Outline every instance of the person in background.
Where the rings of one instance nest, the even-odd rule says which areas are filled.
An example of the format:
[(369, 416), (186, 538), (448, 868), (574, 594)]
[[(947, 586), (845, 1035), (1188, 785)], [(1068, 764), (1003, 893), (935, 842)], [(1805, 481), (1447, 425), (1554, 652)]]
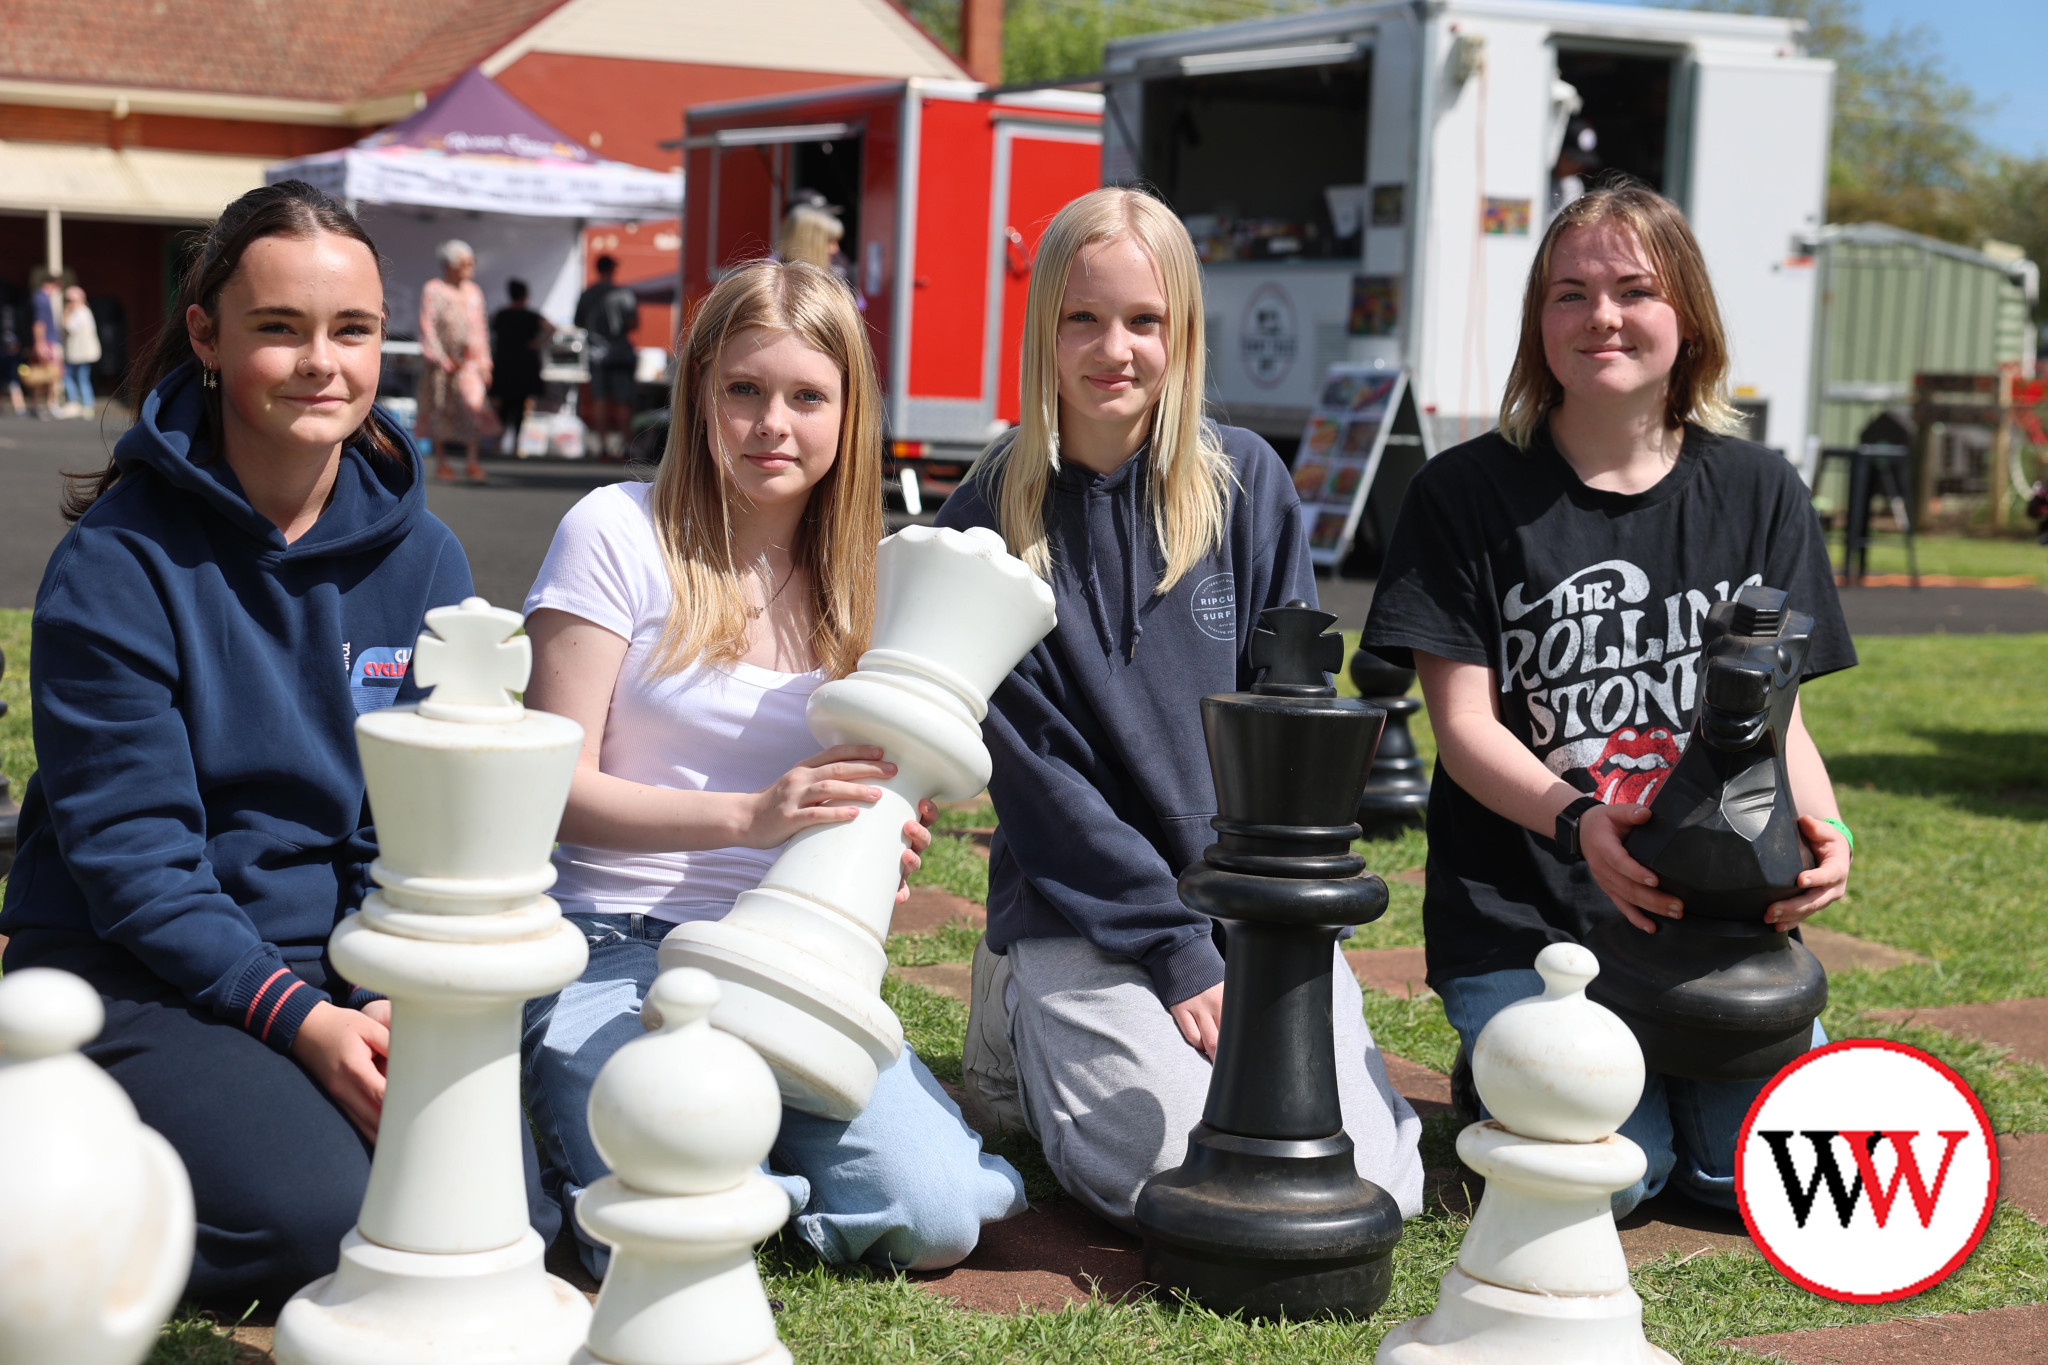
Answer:
[(62, 371), (61, 286), (57, 278), (44, 270), (38, 270), (32, 280), (31, 303), (30, 373), (23, 378), (33, 415), (43, 418), (55, 417)]
[(11, 286), (0, 284), (0, 384), (4, 384), (11, 409), (15, 416), (26, 415), (27, 406), (18, 369), (23, 362), (21, 329), (24, 310), (19, 293)]
[(516, 456), (527, 403), (542, 392), (542, 350), (551, 329), (545, 318), (528, 306), (529, 290), (525, 281), (514, 277), (506, 284), (509, 303), (491, 318), (492, 356), (491, 396), (505, 437), (501, 452)]
[(845, 229), (840, 219), (823, 205), (822, 198), (813, 192), (811, 200), (795, 203), (785, 215), (777, 240), (777, 256), (784, 261), (805, 261), (827, 269), (834, 269), (836, 259), (840, 259), (839, 248)]
[[(325, 950), (336, 923), (362, 901), (377, 848), (354, 737), (357, 715), (417, 696), (401, 676), (427, 611), (471, 595), (471, 571), (456, 537), (425, 508), (422, 464), (404, 435), (375, 409), (386, 296), (375, 245), (341, 204), (302, 181), (251, 189), (205, 231), (180, 280), (175, 311), (134, 373), (140, 411), (102, 471), (74, 478), (62, 508), (72, 526), (52, 554), (35, 598), (30, 691), (39, 768), (28, 782), (0, 922), (6, 971), (47, 965), (80, 975), (103, 997), (105, 1028), (82, 1051), (125, 1089), (143, 1120), (173, 1144), (191, 1177), (198, 1228), (187, 1297), (240, 1314), (256, 1299), (275, 1303), (333, 1267), (364, 1198), (384, 1092), (390, 1003), (339, 978)], [(543, 1237), (559, 1228), (557, 1206), (541, 1203)]]
[(594, 264), (599, 280), (584, 290), (576, 306), (574, 324), (585, 331), (591, 415), (597, 455), (600, 459), (623, 459), (631, 421), (637, 357), (631, 338), (639, 323), (638, 295), (615, 282), (617, 260), (608, 254), (600, 256)]
[(436, 478), (450, 481), (454, 476), (446, 458), (446, 445), (452, 442), (465, 447), (467, 477), (473, 484), (485, 482), (479, 456), (481, 442), (495, 437), (499, 427), (486, 397), (493, 372), (484, 296), (474, 280), (475, 254), (467, 243), (450, 239), (437, 250), (444, 274), (423, 287), (419, 324), (423, 362), (415, 431), (423, 448), (434, 452)]
[(90, 372), (103, 356), (97, 323), (81, 286), (73, 285), (64, 290), (64, 309), (61, 321), (63, 339), (65, 416), (90, 417), (93, 413), (96, 400)]
[[(1741, 418), (1726, 397), (1729, 348), (1705, 262), (1679, 207), (1638, 183), (1624, 181), (1594, 189), (1563, 207), (1540, 241), (1525, 289), (1520, 340), (1496, 430), (1439, 454), (1413, 478), (1398, 517), (1361, 641), (1365, 649), (1418, 672), (1439, 752), (1428, 805), (1428, 855), (1423, 910), (1428, 980), (1464, 1046), (1453, 1072), (1453, 1095), (1463, 1092), (1478, 1034), (1501, 1008), (1545, 989), (1533, 962), (1547, 944), (1582, 941), (1617, 915), (1647, 934), (1685, 909), (1625, 847), (1687, 743), (1696, 711), (1705, 612), (1751, 583), (1782, 589), (1814, 621), (1807, 680), (1856, 664), (1820, 525), (1798, 470), (1777, 452), (1735, 437)], [(1650, 1072), (1637, 1107), (1619, 1131), (1647, 1154), (1646, 1174), (1611, 1199), (1618, 1218), (1666, 1187), (1732, 1211), (1736, 1135), (1763, 1082), (1698, 1080)], [(1794, 703), (1786, 767), (1813, 867), (1799, 875), (1800, 892), (1769, 907), (1766, 922), (1785, 933), (1844, 894), (1853, 847), (1824, 763)]]

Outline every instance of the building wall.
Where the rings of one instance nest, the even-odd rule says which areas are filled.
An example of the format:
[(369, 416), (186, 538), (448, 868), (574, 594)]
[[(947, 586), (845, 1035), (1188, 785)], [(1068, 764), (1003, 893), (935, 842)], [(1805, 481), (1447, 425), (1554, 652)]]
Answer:
[(682, 164), (678, 150), (660, 148), (660, 142), (680, 139), (684, 109), (694, 105), (862, 83), (881, 78), (822, 72), (725, 66), (536, 52), (521, 57), (496, 76), (501, 85), (563, 131), (584, 140), (605, 157), (668, 171)]
[(143, 147), (250, 156), (296, 157), (348, 145), (368, 130), (355, 128), (138, 113), (116, 120), (110, 111), (0, 103), (0, 140), (77, 143), (118, 148)]
[[(126, 356), (108, 356), (101, 368), (103, 375), (125, 371), (125, 362), (153, 341), (167, 311), (176, 240), (191, 229), (178, 225), (120, 221), (97, 221), (66, 217), (64, 225), (66, 270), (94, 302), (109, 298), (118, 299), (127, 331)], [(32, 272), (42, 264), (45, 253), (45, 221), (40, 216), (0, 215), (0, 282), (25, 292)]]

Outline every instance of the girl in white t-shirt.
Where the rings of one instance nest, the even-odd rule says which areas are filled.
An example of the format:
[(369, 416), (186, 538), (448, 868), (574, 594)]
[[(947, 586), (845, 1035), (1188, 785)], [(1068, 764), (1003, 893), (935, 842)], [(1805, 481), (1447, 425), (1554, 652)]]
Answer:
[[(783, 842), (807, 827), (855, 818), (853, 803), (880, 799), (870, 781), (894, 774), (879, 749), (843, 745), (819, 753), (805, 723), (805, 701), (821, 682), (850, 672), (868, 643), (874, 608), (875, 547), (882, 534), (880, 402), (872, 358), (852, 296), (833, 275), (810, 264), (762, 261), (727, 273), (701, 306), (679, 354), (669, 446), (654, 484), (617, 484), (589, 494), (563, 520), (525, 606), (536, 661), (526, 703), (579, 720), (587, 738), (560, 831), (555, 897), (590, 940), (590, 965), (578, 983), (529, 1007), (523, 1049), (526, 1095), (542, 1148), (543, 1182), (571, 1211), (577, 1194), (608, 1171), (587, 1130), (587, 1098), (602, 1063), (641, 1031), (638, 1008), (656, 974), (657, 943), (677, 921), (723, 917), (738, 894), (757, 885)], [(974, 1248), (982, 1224), (1023, 1210), (1023, 1182), (1007, 1162), (991, 1155), (908, 1046), (857, 1119), (840, 1123), (786, 1108), (769, 1169), (789, 1190), (797, 1233), (826, 1260), (928, 1269), (956, 1264)], [(906, 824), (906, 873), (931, 838), (923, 823)], [(607, 1252), (585, 1243), (584, 1262), (601, 1275)]]

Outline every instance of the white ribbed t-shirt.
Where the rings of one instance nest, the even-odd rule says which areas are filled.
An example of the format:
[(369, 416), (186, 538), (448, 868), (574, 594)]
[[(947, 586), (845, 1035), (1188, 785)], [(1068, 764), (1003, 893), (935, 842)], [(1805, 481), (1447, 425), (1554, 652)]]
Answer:
[[(652, 525), (650, 484), (626, 482), (594, 490), (564, 516), (523, 608), (528, 615), (543, 607), (568, 612), (629, 641), (607, 716), (600, 757), (600, 770), (633, 782), (682, 790), (745, 792), (759, 791), (821, 748), (805, 724), (805, 703), (824, 678), (822, 670), (790, 675), (746, 664), (693, 666), (659, 678), (648, 672), (672, 602), (672, 591)], [(741, 892), (756, 887), (780, 850), (733, 847), (706, 851), (628, 854), (562, 843), (553, 855), (559, 878), (551, 893), (565, 910), (587, 913), (639, 913), (670, 922), (721, 918)]]

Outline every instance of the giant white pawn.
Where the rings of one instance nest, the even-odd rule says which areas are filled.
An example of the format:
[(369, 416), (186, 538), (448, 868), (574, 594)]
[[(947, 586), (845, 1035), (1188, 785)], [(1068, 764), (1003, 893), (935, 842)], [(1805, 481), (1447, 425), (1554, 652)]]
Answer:
[(787, 1105), (832, 1119), (849, 1120), (866, 1108), (879, 1075), (902, 1053), (903, 1029), (878, 993), (888, 965), (884, 950), (899, 881), (903, 826), (924, 798), (963, 800), (983, 790), (992, 766), (979, 729), (991, 694), (1015, 665), (1056, 623), (1051, 589), (991, 531), (910, 527), (882, 541), (877, 552), (876, 614), (871, 646), (852, 675), (820, 685), (807, 703), (807, 722), (821, 745), (877, 745), (899, 771), (877, 785), (884, 795), (851, 821), (814, 827), (792, 838), (757, 888), (742, 894), (725, 918), (682, 924), (666, 937), (658, 954), (661, 967), (697, 966), (715, 975), (723, 987), (714, 1023), (750, 1043), (770, 1064)]
[(663, 971), (651, 988), (642, 1012), (656, 1032), (623, 1046), (601, 1069), (588, 1105), (589, 1132), (613, 1173), (590, 1186), (578, 1198), (577, 1217), (586, 1231), (614, 1248), (580, 1365), (788, 1365), (792, 1357), (777, 1338), (774, 1320), (755, 1265), (754, 1248), (789, 1216), (788, 1195), (759, 1170), (780, 1127), (781, 1102), (773, 1073), (750, 1047), (708, 1022), (721, 994), (717, 981), (698, 969)]
[(295, 1294), (278, 1318), (274, 1355), (286, 1365), (566, 1365), (587, 1332), (591, 1308), (581, 1293), (543, 1270), (544, 1244), (530, 1225), (522, 1158), (518, 1047), (523, 1003), (576, 981), (588, 961), (585, 940), (545, 893), (555, 878), (550, 856), (582, 742), (582, 728), (566, 718), (524, 709), (511, 694), (525, 687), (532, 655), (518, 615), (474, 598), (429, 612), (412, 660), (415, 679), (434, 693), (422, 703), (370, 712), (357, 720), (357, 738), (380, 852), (370, 872), (380, 887), (330, 937), (330, 955), (344, 978), (388, 996), (393, 1004), (387, 1087), (368, 1187), (357, 1225), (342, 1241), (339, 1269)]
[(0, 1185), (0, 1365), (133, 1365), (147, 1356), (186, 1285), (194, 1252), (195, 1214), (188, 1174), (171, 1144), (141, 1122), (129, 1097), (113, 1079), (78, 1052), (104, 1025), (104, 1006), (94, 989), (73, 974), (46, 968), (26, 968), (0, 978), (0, 1170), (7, 1173)]
[(1616, 1132), (1637, 1104), (1645, 1081), (1641, 1048), (1620, 1018), (1584, 996), (1599, 967), (1591, 951), (1577, 944), (1552, 944), (1536, 957), (1545, 992), (1505, 1007), (1483, 1029), (1473, 1050), (1473, 1079), (1493, 1119), (1470, 1125), (1458, 1136), (1458, 1154), (1488, 1182), (1455, 1264), (1444, 1276), (1434, 1313), (1402, 1324), (1384, 1338), (1376, 1358), (1380, 1365), (1677, 1365), (1671, 1356), (1649, 1343), (1642, 1329), (1642, 1302), (1629, 1283), (1626, 1261), (1612, 1215), (1611, 1195), (1640, 1179), (1647, 1167), (1643, 1150)]

